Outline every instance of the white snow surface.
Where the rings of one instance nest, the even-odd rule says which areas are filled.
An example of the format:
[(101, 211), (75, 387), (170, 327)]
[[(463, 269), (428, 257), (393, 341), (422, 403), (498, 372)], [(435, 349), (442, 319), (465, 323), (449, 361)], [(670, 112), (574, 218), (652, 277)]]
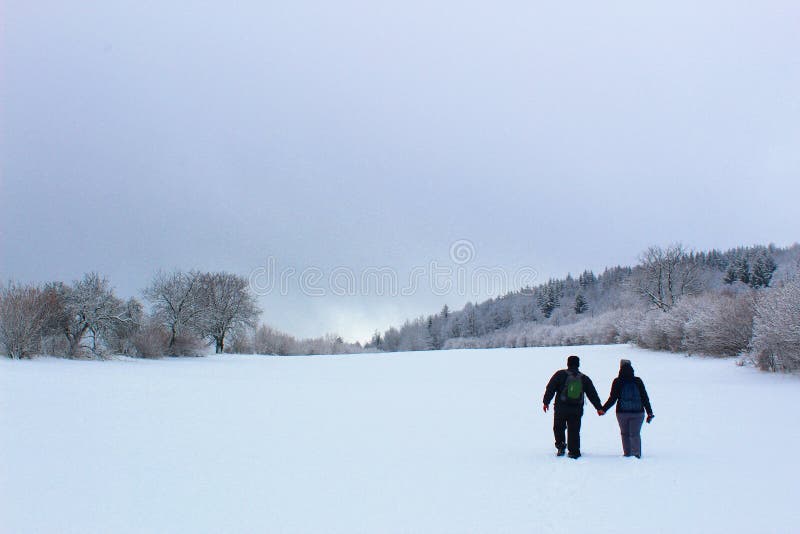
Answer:
[[(800, 379), (738, 367), (731, 361), (652, 352), (625, 346), (572, 347), (447, 351), (372, 355), (297, 357), (231, 356), (159, 360), (71, 361), (49, 358), (0, 362), (0, 533), (120, 533), (281, 532), (408, 533), (442, 532), (799, 532), (797, 509), (800, 438), (796, 402), (800, 395)], [(643, 428), (643, 459), (623, 458), (615, 415), (599, 418), (589, 404), (583, 419), (581, 460), (554, 456), (551, 414), (542, 414), (541, 399), (546, 382), (572, 352), (581, 356), (581, 370), (592, 378), (604, 402), (621, 358), (629, 358), (650, 392), (657, 419)]]

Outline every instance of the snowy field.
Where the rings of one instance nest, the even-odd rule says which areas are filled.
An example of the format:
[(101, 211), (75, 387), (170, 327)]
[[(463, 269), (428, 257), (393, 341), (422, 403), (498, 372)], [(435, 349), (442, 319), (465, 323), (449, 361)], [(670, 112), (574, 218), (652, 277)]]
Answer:
[[(504, 349), (357, 356), (293, 357), (232, 356), (184, 359), (83, 362), (44, 358), (32, 361), (0, 360), (0, 533), (244, 532), (457, 532), (799, 532), (800, 520), (796, 507), (800, 476), (800, 418), (797, 414), (800, 379), (736, 367), (733, 362), (651, 352), (623, 346), (591, 346), (566, 348)], [(657, 419), (643, 428), (643, 460), (622, 458), (614, 413), (600, 419), (588, 405), (583, 427), (581, 460), (554, 457), (551, 416), (540, 411), (544, 384), (570, 353), (581, 355), (583, 371), (593, 379), (604, 401), (621, 357), (629, 358), (648, 387)]]

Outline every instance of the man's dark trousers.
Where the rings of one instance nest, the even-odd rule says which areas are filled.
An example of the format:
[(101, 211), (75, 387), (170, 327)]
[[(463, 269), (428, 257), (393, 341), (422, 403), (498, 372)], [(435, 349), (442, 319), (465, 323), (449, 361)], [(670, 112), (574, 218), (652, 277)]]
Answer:
[[(570, 455), (580, 455), (580, 437), (581, 415), (567, 415), (555, 414), (553, 427), (555, 439), (555, 446), (559, 449), (568, 448)], [(566, 440), (565, 437), (565, 430), (566, 432)]]

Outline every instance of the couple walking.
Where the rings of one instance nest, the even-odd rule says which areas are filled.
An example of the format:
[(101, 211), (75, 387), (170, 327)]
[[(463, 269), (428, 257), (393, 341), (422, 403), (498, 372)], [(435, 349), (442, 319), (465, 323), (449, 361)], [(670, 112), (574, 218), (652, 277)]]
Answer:
[(617, 418), (620, 428), (624, 456), (641, 458), (641, 441), (640, 432), (646, 411), (648, 424), (654, 417), (652, 409), (643, 381), (635, 375), (630, 360), (621, 360), (619, 375), (613, 381), (609, 397), (605, 404), (601, 404), (598, 394), (590, 378), (579, 371), (580, 359), (574, 355), (567, 358), (567, 369), (557, 371), (548, 382), (543, 400), (543, 410), (547, 413), (551, 401), (555, 395), (553, 428), (558, 456), (564, 456), (566, 449), (570, 458), (576, 459), (580, 457), (580, 429), (585, 395), (597, 410), (598, 415), (602, 416), (616, 404)]

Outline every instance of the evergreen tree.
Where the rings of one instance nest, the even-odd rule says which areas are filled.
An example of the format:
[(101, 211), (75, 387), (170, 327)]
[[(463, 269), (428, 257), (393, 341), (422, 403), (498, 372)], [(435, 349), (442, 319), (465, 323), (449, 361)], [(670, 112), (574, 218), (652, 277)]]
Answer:
[(429, 316), (427, 320), (427, 326), (426, 324), (427, 334), (428, 348), (433, 350), (437, 350), (441, 349), (443, 344), (439, 332), (438, 323), (434, 320), (434, 316)]
[(723, 278), (724, 283), (729, 284), (733, 284), (737, 280), (737, 276), (735, 268), (733, 262), (729, 263), (729, 264), (724, 277)]
[(545, 318), (550, 318), (554, 310), (559, 307), (563, 289), (560, 281), (550, 280), (547, 284), (540, 288), (537, 296), (539, 306)]
[(377, 330), (376, 329), (373, 335), (369, 344), (369, 346), (373, 346), (376, 348), (381, 349), (382, 341), (382, 337), (379, 331)]
[(746, 256), (742, 254), (736, 257), (729, 265), (724, 278), (723, 279), (725, 283), (731, 284), (736, 281), (740, 281), (746, 284), (750, 284), (750, 266)]
[(767, 287), (769, 286), (774, 272), (776, 270), (777, 266), (772, 256), (764, 251), (760, 251), (753, 262), (752, 271), (750, 277), (750, 286), (754, 288)]
[(461, 335), (472, 337), (478, 336), (478, 321), (476, 307), (473, 303), (469, 302), (465, 306), (463, 312), (463, 327), (461, 330)]
[(586, 288), (591, 286), (595, 284), (596, 280), (594, 273), (590, 270), (585, 270), (579, 277), (578, 281), (581, 288)]
[(588, 310), (588, 304), (586, 300), (582, 294), (578, 293), (575, 300), (574, 310), (576, 314), (581, 314)]

